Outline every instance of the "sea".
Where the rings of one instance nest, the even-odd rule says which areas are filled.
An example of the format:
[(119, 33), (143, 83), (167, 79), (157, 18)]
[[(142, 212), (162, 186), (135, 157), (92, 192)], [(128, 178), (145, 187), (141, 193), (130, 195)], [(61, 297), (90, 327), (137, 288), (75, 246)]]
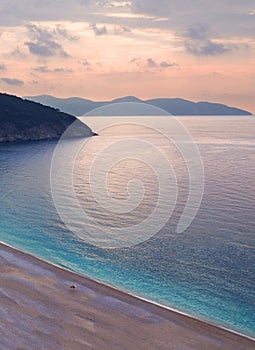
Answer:
[(68, 138), (56, 141), (17, 142), (0, 144), (0, 186), (1, 190), (0, 225), (0, 241), (55, 264), (140, 297), (251, 337), (255, 337), (255, 134), (255, 116), (223, 116), (143, 117), (88, 117), (81, 118), (90, 126), (97, 129), (98, 136), (86, 139)]

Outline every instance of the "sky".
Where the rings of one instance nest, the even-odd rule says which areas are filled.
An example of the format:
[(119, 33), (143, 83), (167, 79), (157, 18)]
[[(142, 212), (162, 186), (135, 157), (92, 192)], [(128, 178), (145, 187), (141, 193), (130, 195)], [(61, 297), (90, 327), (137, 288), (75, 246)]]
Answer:
[(255, 0), (101, 0), (97, 1), (87, 0), (0, 0), (0, 91), (20, 96), (48, 94), (58, 97), (66, 97), (77, 96), (94, 100), (108, 100), (128, 95), (134, 95), (142, 99), (161, 97), (179, 97), (197, 101), (207, 101), (223, 103), (255, 112)]

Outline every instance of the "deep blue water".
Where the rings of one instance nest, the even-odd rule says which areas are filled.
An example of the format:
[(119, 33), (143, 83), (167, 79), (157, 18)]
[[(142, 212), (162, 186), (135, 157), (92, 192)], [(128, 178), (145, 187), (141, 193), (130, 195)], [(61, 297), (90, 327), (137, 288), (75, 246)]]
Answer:
[[(162, 147), (171, 159), (178, 183), (178, 194), (176, 207), (170, 220), (159, 232), (153, 232), (151, 238), (134, 246), (116, 249), (106, 249), (91, 245), (77, 236), (67, 228), (61, 220), (53, 203), (50, 186), (50, 165), (57, 141), (0, 144), (0, 179), (1, 197), (0, 220), (0, 240), (32, 254), (119, 288), (224, 326), (248, 335), (255, 336), (255, 287), (255, 248), (254, 244), (255, 232), (255, 117), (182, 117), (181, 120), (193, 136), (200, 150), (205, 170), (205, 187), (202, 203), (197, 215), (191, 225), (181, 234), (176, 234), (176, 227), (188, 195), (188, 177), (186, 167), (178, 151), (164, 143), (157, 135), (149, 134), (147, 129), (135, 130), (138, 138), (142, 135), (159, 146), (162, 141)], [(143, 219), (147, 214), (151, 213), (159, 186), (155, 174), (143, 164), (130, 160), (118, 163), (114, 171), (108, 172), (109, 190), (116, 198), (125, 199), (127, 182), (133, 177), (137, 177), (144, 182), (145, 189), (144, 202), (134, 211), (116, 216), (106, 213), (96, 202), (89, 188), (88, 173), (88, 163), (96, 157), (100, 159), (102, 147), (123, 137), (123, 128), (117, 127), (91, 139), (75, 162), (74, 172), (76, 196), (84, 209), (108, 231), (111, 226), (126, 226)], [(64, 203), (66, 190), (64, 179), (59, 178)], [(66, 149), (71, 149), (77, 140), (70, 140), (65, 143)], [(147, 151), (142, 148), (137, 151), (141, 155)], [(88, 228), (88, 232), (93, 232), (93, 223)], [(78, 221), (74, 225), (80, 226)]]

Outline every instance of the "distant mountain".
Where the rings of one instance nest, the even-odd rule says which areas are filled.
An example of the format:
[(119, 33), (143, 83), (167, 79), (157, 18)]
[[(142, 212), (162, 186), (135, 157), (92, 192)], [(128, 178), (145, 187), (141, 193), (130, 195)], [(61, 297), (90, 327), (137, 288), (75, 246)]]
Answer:
[(77, 97), (65, 98), (67, 99), (58, 98), (48, 95), (41, 95), (39, 96), (25, 96), (26, 99), (43, 104), (44, 105), (50, 106), (54, 108), (59, 109), (64, 112), (67, 113), (78, 116), (80, 116), (84, 114), (88, 111), (92, 110), (98, 107), (102, 106), (108, 102), (95, 102), (90, 100)]
[[(60, 137), (70, 124), (71, 125), (77, 119), (73, 116), (59, 111), (59, 110), (34, 102), (11, 95), (0, 93), (0, 142), (20, 141), (37, 140), (56, 139)], [(94, 134), (89, 127), (79, 121), (74, 132), (71, 136), (82, 136), (86, 137), (91, 136)]]
[(125, 96), (127, 97), (118, 98), (111, 101), (111, 103), (115, 103), (130, 102), (144, 102), (138, 98), (134, 96)]
[[(252, 115), (248, 111), (232, 107), (222, 104), (207, 102), (194, 102), (179, 98), (161, 98), (146, 100), (144, 101), (134, 96), (128, 96), (112, 100), (113, 101), (102, 101), (98, 102), (86, 99), (76, 97), (63, 99), (47, 95), (42, 95), (38, 96), (26, 96), (27, 99), (57, 108), (64, 112), (80, 116), (85, 114), (97, 108), (111, 104), (132, 102), (135, 103), (141, 103), (158, 107), (173, 115)], [(120, 111), (120, 115), (131, 115), (129, 111), (127, 112), (124, 108)], [(140, 107), (139, 112), (140, 114), (141, 109)], [(146, 114), (148, 109), (146, 108)]]
[(188, 100), (177, 98), (167, 99), (169, 98), (160, 98), (158, 99), (154, 99), (145, 101), (145, 102), (161, 108), (174, 115), (233, 115), (251, 115), (251, 113), (247, 111), (237, 108), (228, 106), (223, 104), (208, 102), (193, 102)]

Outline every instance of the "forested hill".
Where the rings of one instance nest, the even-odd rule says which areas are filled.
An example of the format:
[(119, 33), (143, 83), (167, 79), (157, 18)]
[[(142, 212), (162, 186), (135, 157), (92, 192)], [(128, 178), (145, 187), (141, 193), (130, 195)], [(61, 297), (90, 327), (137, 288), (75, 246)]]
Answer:
[[(37, 140), (56, 139), (60, 137), (70, 124), (72, 124), (76, 119), (75, 117), (69, 114), (61, 112), (57, 109), (42, 105), (42, 104), (23, 99), (9, 94), (0, 93), (0, 142)], [(79, 132), (77, 136), (82, 136), (86, 137), (94, 135), (91, 129), (79, 121)]]

